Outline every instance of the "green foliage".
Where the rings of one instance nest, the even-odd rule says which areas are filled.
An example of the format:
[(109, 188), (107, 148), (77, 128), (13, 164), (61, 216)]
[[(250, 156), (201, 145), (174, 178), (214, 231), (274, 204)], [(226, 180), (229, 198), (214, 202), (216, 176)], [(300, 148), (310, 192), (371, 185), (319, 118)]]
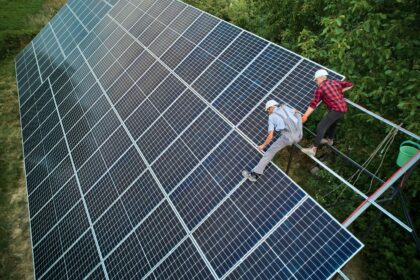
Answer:
[(185, 2), (209, 13), (225, 20), (229, 21), (228, 10), (231, 0), (208, 0), (204, 1), (198, 0), (187, 0), (183, 2)]

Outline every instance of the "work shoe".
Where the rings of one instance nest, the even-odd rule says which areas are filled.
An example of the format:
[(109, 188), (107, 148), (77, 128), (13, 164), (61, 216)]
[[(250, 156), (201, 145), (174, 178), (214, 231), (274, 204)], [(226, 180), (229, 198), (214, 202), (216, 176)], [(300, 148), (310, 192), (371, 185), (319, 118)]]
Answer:
[(247, 179), (251, 181), (252, 182), (256, 182), (258, 178), (258, 175), (253, 172), (250, 172), (245, 170), (243, 171), (242, 172), (242, 176)]
[(306, 154), (311, 156), (315, 156), (316, 154), (316, 152), (317, 148), (313, 146), (306, 148), (302, 148), (302, 152)]
[(321, 144), (327, 144), (331, 146), (333, 145), (334, 141), (333, 139), (325, 138), (323, 138), (320, 143)]

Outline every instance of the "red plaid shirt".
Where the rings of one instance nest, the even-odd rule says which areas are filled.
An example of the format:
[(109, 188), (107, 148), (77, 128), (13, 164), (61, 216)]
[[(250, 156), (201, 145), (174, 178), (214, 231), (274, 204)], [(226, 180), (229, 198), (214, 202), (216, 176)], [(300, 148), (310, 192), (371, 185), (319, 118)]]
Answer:
[(314, 96), (309, 105), (311, 108), (315, 109), (321, 100), (324, 102), (327, 107), (328, 111), (347, 112), (348, 108), (342, 91), (343, 88), (351, 87), (352, 83), (347, 81), (325, 80), (316, 88), (314, 92)]

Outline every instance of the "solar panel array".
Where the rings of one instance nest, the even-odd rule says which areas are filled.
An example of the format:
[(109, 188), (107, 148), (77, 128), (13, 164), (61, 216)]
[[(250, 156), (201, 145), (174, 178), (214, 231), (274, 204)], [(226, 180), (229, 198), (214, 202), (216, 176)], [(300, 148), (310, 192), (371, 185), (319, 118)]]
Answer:
[[(73, 1), (69, 2), (18, 56), (16, 62), (35, 275), (37, 279), (273, 279), (328, 279), (364, 246), (278, 168), (271, 164), (264, 175), (255, 183), (243, 180), (240, 171), (253, 167), (261, 157), (255, 146), (266, 134), (266, 118), (262, 107), (268, 99), (274, 98), (302, 111), (308, 104), (314, 84), (311, 80), (313, 74), (320, 66), (300, 56), (181, 2), (169, 0), (103, 0)], [(343, 78), (334, 72), (332, 77)]]

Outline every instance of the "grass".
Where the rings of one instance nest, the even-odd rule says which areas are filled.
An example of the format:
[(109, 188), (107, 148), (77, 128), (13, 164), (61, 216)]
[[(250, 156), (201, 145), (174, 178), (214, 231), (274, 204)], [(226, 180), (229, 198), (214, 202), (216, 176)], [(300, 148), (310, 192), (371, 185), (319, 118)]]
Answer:
[(29, 236), (29, 227), (27, 205), (27, 199), (24, 181), (23, 170), (22, 153), (18, 103), (16, 86), (14, 74), (14, 57), (8, 57), (0, 62), (0, 151), (1, 155), (0, 164), (0, 274), (0, 279), (30, 279), (32, 274), (32, 267), (31, 248)]
[(40, 11), (44, 4), (45, 0), (30, 0), (32, 1), (24, 0), (0, 0), (0, 31), (9, 30), (21, 30), (28, 27), (28, 20), (30, 15), (34, 15)]
[(32, 253), (30, 241), (27, 197), (24, 179), (21, 134), (18, 98), (15, 76), (15, 55), (30, 41), (31, 37), (37, 33), (66, 1), (62, 0), (0, 0), (0, 48), (1, 52), (0, 57), (0, 190), (0, 279), (33, 279)]

